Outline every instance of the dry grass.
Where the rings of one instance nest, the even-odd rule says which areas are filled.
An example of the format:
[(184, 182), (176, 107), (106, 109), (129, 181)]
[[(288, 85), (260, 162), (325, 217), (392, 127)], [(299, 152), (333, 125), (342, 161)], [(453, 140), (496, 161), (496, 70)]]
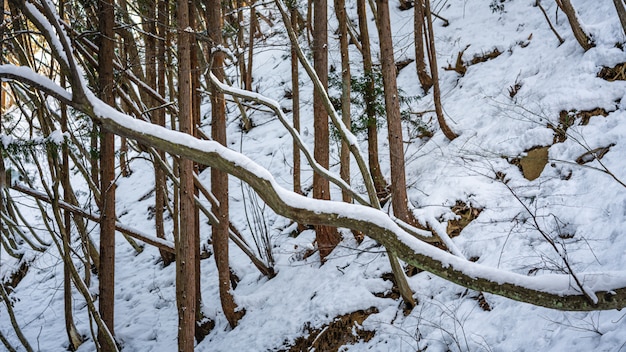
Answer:
[(461, 201), (457, 201), (455, 205), (450, 209), (460, 218), (452, 220), (448, 220), (447, 233), (451, 238), (460, 235), (461, 232), (468, 224), (479, 216), (483, 209), (473, 207)]
[(319, 329), (312, 329), (306, 324), (304, 330), (307, 335), (297, 338), (293, 345), (280, 351), (283, 352), (318, 351), (337, 352), (341, 346), (348, 344), (353, 344), (360, 341), (368, 341), (374, 336), (375, 332), (363, 329), (361, 325), (366, 318), (371, 315), (379, 311), (375, 308), (370, 308), (366, 310), (359, 310), (351, 313), (336, 317), (332, 322)]
[(599, 77), (608, 81), (626, 80), (626, 62), (615, 65), (614, 67), (603, 67), (598, 74), (598, 78)]

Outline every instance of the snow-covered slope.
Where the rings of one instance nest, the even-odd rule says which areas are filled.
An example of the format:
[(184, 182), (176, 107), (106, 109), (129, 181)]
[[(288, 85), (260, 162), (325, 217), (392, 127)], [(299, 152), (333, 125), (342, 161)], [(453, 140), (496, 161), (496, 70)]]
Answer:
[[(454, 65), (461, 50), (465, 63), (498, 49), (500, 56), (468, 66), (463, 76), (452, 70), (439, 69), (445, 116), (459, 137), (450, 143), (437, 128), (431, 91), (424, 96), (412, 64), (399, 71), (398, 83), (405, 96), (418, 97), (405, 107), (414, 123), (425, 125), (434, 131), (432, 138), (419, 139), (412, 123), (406, 123), (406, 159), (410, 201), (419, 220), (436, 229), (445, 229), (447, 222), (457, 217), (451, 208), (459, 202), (483, 211), (453, 240), (464, 256), (490, 266), (530, 275), (564, 271), (562, 260), (541, 232), (549, 236), (578, 272), (618, 271), (626, 267), (626, 238), (623, 233), (626, 216), (625, 155), (626, 110), (622, 104), (626, 86), (623, 81), (610, 82), (597, 76), (603, 66), (611, 67), (626, 61), (626, 54), (618, 46), (625, 38), (611, 0), (572, 1), (597, 46), (585, 53), (576, 42), (563, 12), (557, 14), (555, 1), (542, 2), (553, 24), (565, 41), (561, 46), (534, 0), (494, 1), (505, 9), (493, 12), (489, 1), (448, 0), (434, 2), (436, 11), (450, 22), (435, 21), (435, 37), (440, 68)], [(231, 251), (233, 270), (241, 280), (234, 291), (237, 302), (247, 312), (237, 328), (229, 329), (218, 300), (216, 267), (212, 258), (202, 261), (202, 294), (205, 314), (216, 322), (216, 328), (197, 346), (197, 351), (271, 351), (285, 349), (310, 330), (324, 327), (337, 316), (374, 307), (376, 311), (361, 324), (364, 329), (376, 332), (370, 340), (340, 348), (344, 351), (626, 351), (626, 321), (623, 311), (559, 312), (484, 293), (490, 311), (482, 309), (478, 294), (422, 271), (408, 278), (420, 304), (404, 316), (401, 301), (387, 297), (393, 284), (382, 277), (391, 270), (383, 249), (368, 239), (359, 244), (345, 231), (344, 240), (321, 267), (318, 256), (303, 257), (315, 238), (311, 230), (290, 238), (291, 222), (275, 215), (269, 208), (251, 203), (249, 188), (231, 177), (231, 221), (249, 237), (252, 206), (265, 215), (265, 225), (273, 242), (277, 276), (268, 281), (234, 245)], [(116, 288), (116, 333), (125, 351), (172, 351), (176, 349), (177, 323), (173, 266), (162, 268), (157, 250), (149, 246), (139, 255), (119, 236), (117, 241)], [(12, 295), (17, 320), (33, 347), (43, 351), (62, 351), (67, 347), (63, 323), (62, 262), (54, 248), (34, 259), (31, 269)], [(290, 189), (292, 140), (276, 119), (267, 112), (255, 111), (250, 114), (256, 126), (248, 133), (241, 132), (236, 108), (230, 105), (229, 147), (245, 154), (272, 172), (279, 183)], [(255, 57), (255, 88), (290, 109), (291, 105), (284, 92), (290, 90), (289, 47), (278, 23), (260, 44)], [(121, 222), (150, 233), (154, 229), (148, 208), (153, 204), (151, 163), (136, 158), (131, 177), (118, 179), (118, 212)], [(415, 57), (412, 41), (413, 11), (400, 11), (392, 1), (392, 26), (398, 60)], [(548, 147), (549, 161), (536, 180), (526, 179), (515, 162), (535, 147)], [(556, 144), (554, 126), (559, 126), (561, 112), (590, 110), (604, 108), (608, 116), (592, 116), (584, 126), (579, 117), (567, 131), (567, 139)], [(312, 85), (301, 71), (303, 139), (312, 146)], [(82, 334), (89, 336), (90, 325), (83, 299), (75, 294), (76, 323)], [(330, 65), (340, 67), (334, 15), (331, 10)], [(602, 159), (579, 165), (575, 161), (591, 149), (611, 147)], [(18, 346), (4, 306), (0, 305), (0, 331)], [(380, 131), (382, 172), (389, 173), (384, 129)], [(11, 271), (17, 265), (2, 255), (0, 275)], [(360, 55), (352, 46), (353, 74), (360, 74)], [(333, 141), (331, 162), (338, 173), (339, 145)], [(313, 179), (310, 169), (305, 169), (302, 182), (309, 187)], [(203, 219), (202, 238), (204, 244), (211, 231)], [(279, 16), (272, 4), (259, 10)], [(357, 18), (353, 1), (347, 6), (350, 17)], [(358, 190), (362, 186), (353, 166), (353, 179)], [(95, 350), (90, 340), (79, 351)], [(373, 19), (369, 29), (377, 48)], [(97, 294), (97, 277), (92, 278), (92, 292)], [(206, 171), (200, 177), (208, 185), (210, 176)]]

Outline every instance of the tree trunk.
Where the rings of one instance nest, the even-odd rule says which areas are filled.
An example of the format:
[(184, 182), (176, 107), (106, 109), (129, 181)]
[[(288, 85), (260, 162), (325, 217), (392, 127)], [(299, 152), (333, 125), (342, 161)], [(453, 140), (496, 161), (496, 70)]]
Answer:
[[(201, 98), (199, 90), (200, 86), (199, 64), (197, 39), (193, 36), (190, 45), (191, 71), (192, 112), (192, 134), (197, 138), (199, 137), (198, 133), (198, 129), (200, 125), (200, 106)], [(195, 242), (193, 247), (194, 249), (194, 254), (196, 258), (195, 263), (196, 267), (195, 272), (196, 276), (195, 280), (196, 294), (196, 326), (195, 337), (199, 343), (205, 336), (199, 333), (198, 324), (202, 319), (203, 314), (202, 311), (200, 262), (200, 212), (198, 207), (194, 205), (194, 233), (193, 237)], [(189, 7), (189, 22), (192, 29), (197, 28), (196, 9), (192, 1)], [(197, 177), (199, 173), (199, 165), (194, 162), (194, 173)], [(194, 182), (194, 198), (199, 198), (199, 191)]]
[[(176, 247), (176, 265), (177, 269), (176, 280), (177, 302), (179, 319), (178, 334), (178, 348), (180, 352), (191, 352), (194, 348), (195, 327), (197, 302), (196, 293), (196, 252), (195, 225), (194, 178), (193, 162), (188, 159), (180, 158), (179, 162), (180, 196), (180, 232)], [(194, 34), (187, 31), (190, 25), (189, 14), (189, 4), (187, 0), (180, 0), (177, 2), (178, 58), (179, 66), (178, 81), (179, 127), (180, 131), (187, 134), (193, 134), (193, 106), (191, 64), (191, 43)]]
[(415, 0), (414, 13), (414, 33), (415, 55), (415, 60), (417, 75), (424, 93), (425, 93), (433, 86), (433, 80), (426, 69), (424, 45), (424, 31), (425, 25), (424, 4), (424, 0)]
[[(238, 309), (233, 297), (230, 276), (228, 237), (229, 211), (228, 178), (227, 174), (216, 169), (211, 169), (211, 190), (220, 205), (212, 210), (220, 223), (212, 225), (212, 237), (215, 259), (218, 271), (220, 299), (224, 313), (231, 327), (235, 328), (244, 311)], [(226, 113), (224, 96), (215, 86), (211, 85), (212, 126), (211, 130), (213, 140), (226, 146)], [(207, 31), (215, 48), (222, 44), (222, 21), (220, 0), (212, 0), (207, 7)], [(224, 78), (224, 53), (215, 50), (212, 62), (212, 72), (221, 82)]]
[(378, 197), (382, 200), (388, 196), (389, 191), (387, 183), (382, 173), (379, 162), (378, 135), (377, 118), (374, 105), (375, 99), (375, 88), (374, 75), (368, 26), (366, 4), (366, 0), (357, 0), (357, 8), (362, 49), (363, 63), (364, 73), (367, 80), (367, 85), (364, 100), (365, 98), (367, 121), (368, 163)]
[[(0, 212), (3, 211), (4, 190), (7, 186), (6, 175), (6, 171), (4, 163), (4, 158), (0, 154)], [(5, 95), (4, 86), (5, 82), (0, 82), (0, 135), (3, 129), (2, 121), (4, 121), (5, 101)], [(4, 52), (4, 37), (5, 27), (4, 25), (0, 25), (0, 53)], [(1, 4), (0, 5), (0, 23), (4, 23), (5, 13), (5, 5), (4, 0), (0, 0)], [(0, 65), (5, 64), (5, 58), (3, 54), (0, 58)]]
[[(100, 248), (99, 287), (99, 308), (101, 316), (109, 331), (114, 336), (115, 266), (115, 224), (116, 220), (115, 207), (115, 138), (113, 133), (103, 131), (101, 138), (101, 161), (100, 165), (101, 195)], [(113, 69), (114, 47), (114, 0), (104, 0), (100, 3), (100, 43), (98, 59), (98, 68), (100, 91), (102, 101), (112, 106), (116, 106), (113, 94), (114, 84)], [(114, 351), (115, 347), (108, 344), (103, 332), (99, 331), (98, 339), (103, 351)]]
[[(144, 59), (143, 67), (145, 67), (145, 78), (144, 82), (151, 88), (156, 90), (157, 86), (157, 81), (156, 52), (157, 48), (156, 15), (156, 4), (155, 0), (143, 0), (140, 7), (143, 22), (142, 20), (143, 34), (144, 32), (143, 39), (145, 44)], [(142, 97), (143, 102), (145, 105), (147, 110), (146, 114), (152, 123), (155, 123), (155, 109), (158, 105), (157, 100), (147, 95)]]
[[(165, 96), (165, 43), (164, 39), (165, 35), (165, 26), (169, 24), (167, 2), (163, 1), (158, 1), (158, 15), (157, 12), (157, 2), (148, 0), (143, 7), (144, 11), (143, 15), (145, 19), (143, 25), (145, 33), (144, 38), (146, 46), (145, 53), (145, 83), (150, 87), (158, 92), (161, 96)], [(155, 231), (158, 238), (165, 238), (164, 227), (164, 214), (166, 183), (165, 174), (161, 167), (156, 163), (154, 163), (155, 187), (155, 204), (154, 208), (155, 216)], [(151, 122), (160, 126), (165, 126), (165, 110), (162, 108), (158, 108), (158, 102), (154, 98), (149, 98), (146, 102)], [(173, 254), (163, 250), (159, 250), (164, 266), (167, 266), (175, 260)], [(163, 160), (166, 155), (162, 152), (158, 152)]]
[[(165, 98), (166, 94), (166, 47), (169, 43), (166, 39), (169, 38), (167, 29), (169, 25), (169, 8), (167, 1), (158, 1), (157, 10), (157, 35), (160, 39), (156, 41), (157, 85), (156, 89), (160, 96)], [(155, 228), (157, 237), (165, 239), (164, 226), (164, 211), (166, 203), (166, 178), (165, 173), (161, 167), (155, 167)], [(153, 112), (153, 123), (165, 127), (165, 109), (159, 108)], [(160, 254), (163, 261), (163, 265), (167, 266), (175, 261), (175, 255), (164, 250), (160, 250)], [(158, 153), (162, 160), (165, 160), (165, 153), (159, 150)]]
[[(342, 83), (341, 104), (341, 112), (343, 122), (349, 130), (351, 126), (350, 104), (351, 78), (349, 56), (348, 48), (349, 44), (349, 37), (345, 4), (345, 0), (335, 0), (334, 3), (339, 26), (340, 47), (341, 59), (341, 79)], [(349, 147), (345, 140), (341, 142), (340, 162), (340, 177), (350, 185), (350, 152)], [(344, 190), (342, 196), (343, 202), (352, 203), (352, 198), (350, 194)]]
[[(252, 77), (253, 57), (254, 41), (255, 31), (257, 27), (257, 19), (254, 1), (250, 1), (250, 22), (249, 31), (248, 54), (247, 73), (244, 87), (247, 90), (252, 91)], [(249, 126), (250, 128), (253, 126)]]
[(404, 151), (400, 111), (397, 85), (396, 78), (396, 70), (394, 58), (388, 6), (388, 0), (377, 0), (376, 2), (379, 22), (380, 54), (385, 100), (385, 105), (387, 117), (390, 161), (391, 167), (391, 185), (393, 213), (399, 219), (409, 224), (416, 225), (416, 223), (409, 211), (408, 206), (408, 200), (406, 190), (406, 184), (404, 158)]
[(620, 23), (624, 32), (625, 35), (626, 33), (626, 9), (623, 0), (613, 0), (614, 4), (615, 7), (618, 14), (619, 20), (620, 18)]
[(576, 11), (572, 4), (570, 0), (556, 0), (557, 4), (567, 16), (569, 22), (573, 32), (575, 38), (584, 50), (584, 52), (594, 47), (595, 45), (593, 41), (587, 33), (583, 29), (578, 19)]
[[(101, 157), (98, 150), (99, 146), (99, 140), (98, 136), (100, 132), (98, 126), (94, 125), (91, 130), (90, 137), (90, 153), (89, 157), (91, 176), (94, 185), (100, 185), (100, 170), (99, 161)], [(97, 202), (100, 200), (96, 200)], [(100, 204), (97, 205), (100, 206)]]
[[(1, 121), (3, 121), (1, 117), (6, 107), (6, 93), (4, 89), (6, 82), (0, 82), (0, 133), (2, 129)], [(4, 25), (0, 25), (0, 53), (4, 53), (4, 39), (5, 27)], [(0, 0), (1, 4), (0, 5), (0, 23), (4, 24), (5, 18), (5, 0)], [(3, 54), (0, 58), (0, 64), (5, 64), (5, 59)], [(4, 175), (0, 175), (0, 181), (3, 179)], [(0, 183), (0, 190), (4, 184), (5, 183)], [(2, 157), (0, 159), (0, 163), (3, 163)], [(0, 171), (4, 171), (4, 169), (0, 170)], [(0, 198), (0, 202), (2, 201)]]
[(429, 1), (425, 1), (425, 12), (427, 28), (427, 37), (428, 51), (430, 66), (433, 82), (433, 95), (437, 119), (441, 129), (445, 136), (450, 140), (456, 139), (457, 135), (449, 127), (443, 115), (440, 90), (438, 76), (438, 67), (437, 65), (432, 18)]
[[(293, 127), (299, 134), (300, 130), (300, 101), (299, 78), (299, 66), (296, 48), (294, 43), (291, 43), (291, 67), (292, 89), (292, 99)], [(293, 191), (302, 195), (301, 172), (301, 158), (300, 149), (295, 140), (293, 142)], [(290, 8), (291, 14), (291, 23), (293, 30), (297, 33), (299, 28), (298, 17), (299, 15), (297, 7), (292, 3)], [(297, 228), (297, 232), (300, 233), (306, 229), (305, 224), (298, 223)]]
[[(327, 0), (313, 0), (313, 52), (314, 68), (323, 86), (327, 91), (328, 85), (328, 64), (327, 41)], [(313, 98), (314, 114), (314, 158), (321, 166), (327, 169), (329, 168), (329, 131), (328, 116), (322, 99), (317, 92), (314, 92)], [(315, 226), (316, 239), (322, 263), (340, 241), (340, 237), (336, 229), (328, 226)], [(313, 174), (313, 197), (317, 199), (330, 200), (330, 191), (329, 182), (317, 173)]]
[(244, 23), (244, 16), (243, 12), (246, 5), (243, 0), (236, 0), (237, 22), (237, 48), (238, 46), (237, 62), (239, 66), (240, 79), (239, 83), (240, 87), (244, 87), (244, 89), (249, 89), (246, 85), (248, 73), (248, 71), (246, 68), (245, 51), (244, 49), (247, 43), (245, 41), (244, 35), (245, 33), (243, 25)]
[[(76, 328), (73, 317), (71, 274), (69, 266), (64, 263), (64, 312), (66, 333), (68, 337), (69, 347), (70, 351), (76, 351), (83, 341), (82, 337)], [(70, 180), (69, 151), (67, 143), (64, 143), (62, 149), (61, 181), (63, 190), (63, 200), (67, 203), (71, 203), (70, 189)], [(71, 212), (66, 210), (63, 213), (64, 232), (62, 238), (63, 253), (68, 256), (70, 255), (71, 235)], [(60, 104), (61, 124), (62, 132), (67, 133), (68, 129), (67, 122), (67, 108), (66, 104)], [(64, 19), (64, 0), (59, 3), (59, 14), (60, 18)], [(60, 84), (63, 89), (67, 88), (65, 76), (60, 76)], [(0, 182), (0, 211), (2, 211), (1, 196), (2, 198), (2, 182)], [(2, 178), (4, 172), (2, 163), (0, 166), (0, 178)], [(1, 131), (1, 123), (0, 125), (0, 133)], [(0, 164), (2, 160), (0, 157)]]

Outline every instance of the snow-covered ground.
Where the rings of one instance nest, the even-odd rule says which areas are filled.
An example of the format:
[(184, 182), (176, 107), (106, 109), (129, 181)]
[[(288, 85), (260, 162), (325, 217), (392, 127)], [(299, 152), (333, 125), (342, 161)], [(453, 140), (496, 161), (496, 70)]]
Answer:
[[(410, 101), (411, 120), (428, 125), (435, 133), (430, 139), (419, 139), (412, 123), (406, 123), (406, 155), (409, 198), (418, 219), (436, 229), (455, 217), (450, 208), (460, 201), (483, 211), (453, 240), (464, 256), (485, 265), (526, 275), (564, 273), (562, 260), (536, 227), (555, 240), (577, 272), (619, 271), (626, 267), (626, 237), (622, 236), (626, 217), (626, 188), (603, 169), (626, 182), (625, 152), (626, 110), (622, 104), (626, 86), (623, 81), (610, 82), (596, 76), (602, 67), (626, 62), (626, 54), (615, 45), (626, 40), (611, 0), (572, 1), (586, 30), (590, 31), (597, 46), (585, 53), (575, 40), (565, 16), (551, 0), (542, 3), (564, 42), (561, 46), (534, 0), (490, 1), (451, 0), (434, 2), (434, 7), (450, 24), (434, 21), (439, 68), (454, 65), (461, 50), (465, 62), (498, 48), (501, 56), (469, 66), (464, 76), (440, 68), (442, 99), (447, 121), (459, 137), (450, 143), (437, 128), (431, 92), (424, 96), (412, 64), (399, 71), (398, 84), (404, 95), (418, 98)], [(321, 267), (318, 254), (303, 259), (303, 253), (313, 244), (314, 232), (306, 231), (295, 238), (289, 237), (290, 222), (251, 200), (249, 188), (236, 179), (230, 178), (231, 221), (250, 239), (253, 206), (264, 214), (276, 261), (277, 276), (268, 281), (234, 245), (231, 264), (240, 281), (234, 291), (235, 300), (247, 312), (236, 328), (230, 330), (219, 305), (216, 268), (212, 258), (201, 261), (204, 313), (216, 322), (216, 327), (197, 347), (197, 351), (270, 351), (288, 347), (301, 335), (330, 323), (336, 316), (373, 307), (377, 309), (361, 326), (376, 333), (371, 340), (343, 347), (341, 351), (626, 351), (624, 311), (563, 312), (518, 302), (490, 294), (483, 295), (492, 310), (484, 311), (476, 299), (479, 294), (422, 271), (408, 279), (420, 304), (404, 316), (401, 301), (383, 297), (393, 286), (381, 276), (391, 271), (383, 249), (368, 238), (359, 245), (349, 233)], [(117, 239), (115, 332), (125, 351), (176, 351), (177, 321), (174, 265), (163, 268), (156, 248), (148, 246), (138, 255), (120, 235)], [(63, 319), (63, 262), (53, 247), (43, 254), (27, 254), (33, 260), (30, 271), (12, 294), (18, 322), (35, 350), (60, 352), (67, 347)], [(230, 105), (229, 146), (271, 171), (278, 183), (291, 189), (292, 140), (279, 121), (268, 112), (256, 111), (250, 114), (256, 126), (246, 134), (239, 129), (238, 109)], [(284, 94), (291, 86), (287, 42), (278, 23), (256, 52), (254, 85), (258, 91), (291, 109), (291, 102)], [(120, 222), (151, 234), (155, 230), (148, 209), (154, 203), (152, 165), (141, 158), (133, 160), (131, 177), (118, 179), (118, 212)], [(413, 58), (413, 11), (401, 11), (391, 2), (392, 24), (397, 60)], [(565, 141), (553, 144), (554, 132), (548, 125), (558, 126), (560, 111), (605, 109), (609, 115), (592, 117), (587, 125), (573, 124)], [(539, 177), (529, 182), (511, 161), (540, 146), (549, 146), (549, 162)], [(301, 71), (303, 138), (311, 147), (313, 142), (311, 83)], [(75, 293), (75, 321), (82, 334), (89, 336), (90, 325), (84, 300)], [(330, 11), (330, 64), (340, 68), (334, 11)], [(4, 306), (0, 305), (0, 330), (15, 346), (19, 345)], [(612, 146), (601, 160), (578, 165), (575, 160), (589, 150)], [(389, 174), (385, 127), (380, 130), (382, 172)], [(13, 271), (18, 264), (2, 253), (0, 275)], [(339, 145), (335, 140), (331, 148), (332, 170), (338, 173)], [(352, 47), (353, 74), (359, 74), (361, 66), (359, 53)], [(365, 189), (353, 164), (354, 188)], [(211, 232), (203, 218), (201, 234), (204, 244)], [(306, 188), (313, 180), (307, 165), (302, 177)], [(375, 25), (370, 20), (370, 33), (377, 49)], [(502, 4), (505, 10), (493, 12), (490, 3)], [(95, 350), (91, 339), (79, 351)], [(350, 2), (347, 13), (356, 19), (354, 3)], [(272, 4), (261, 10), (279, 16)], [(93, 277), (91, 291), (97, 293), (97, 277)], [(520, 87), (513, 98), (509, 92), (517, 83)], [(209, 185), (208, 170), (199, 177)], [(340, 189), (333, 188), (333, 195), (340, 199)]]

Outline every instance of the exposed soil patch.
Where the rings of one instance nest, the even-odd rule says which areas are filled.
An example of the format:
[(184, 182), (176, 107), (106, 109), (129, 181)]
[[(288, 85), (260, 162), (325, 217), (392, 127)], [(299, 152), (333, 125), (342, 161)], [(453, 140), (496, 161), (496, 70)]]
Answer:
[(516, 158), (510, 161), (511, 164), (518, 166), (523, 175), (527, 180), (531, 181), (539, 177), (548, 162), (548, 156), (549, 146), (537, 146), (525, 151), (526, 155), (524, 157)]
[[(601, 107), (589, 110), (562, 110), (559, 114), (559, 119), (558, 126), (551, 123), (546, 126), (554, 131), (553, 144), (564, 142), (568, 137), (567, 132), (570, 127), (576, 124), (581, 125), (585, 125), (589, 124), (591, 118), (595, 116), (608, 116), (609, 112)], [(525, 151), (526, 156), (517, 158), (510, 160), (510, 164), (517, 165), (525, 178), (531, 181), (539, 177), (548, 162), (548, 153), (550, 146), (537, 146)], [(575, 160), (579, 164), (584, 164), (597, 159), (601, 159), (609, 150), (614, 145), (612, 144), (605, 147), (598, 148), (588, 151), (580, 156)], [(570, 175), (563, 178), (568, 179)]]
[(603, 67), (598, 74), (598, 77), (607, 80), (607, 81), (626, 80), (626, 62), (620, 63), (613, 67)]
[(460, 235), (461, 232), (468, 224), (479, 216), (483, 209), (479, 208), (475, 208), (467, 204), (462, 201), (456, 201), (456, 204), (450, 209), (460, 218), (452, 220), (448, 220), (447, 233), (451, 238)]
[(319, 329), (311, 329), (307, 323), (304, 328), (308, 336), (297, 338), (291, 347), (279, 351), (284, 352), (296, 352), (313, 350), (318, 351), (333, 352), (338, 351), (341, 346), (348, 344), (353, 344), (360, 341), (369, 342), (376, 332), (363, 329), (361, 325), (366, 318), (372, 314), (379, 313), (377, 309), (373, 307), (366, 310), (359, 310), (355, 312), (336, 317), (330, 324), (326, 325)]
[[(583, 126), (588, 124), (592, 117), (597, 116), (607, 117), (610, 113), (601, 107), (589, 110), (562, 110), (559, 114), (559, 123), (557, 127), (549, 122), (548, 127), (554, 131), (553, 144), (565, 142), (567, 138), (567, 130), (576, 124)], [(531, 181), (540, 176), (548, 161), (548, 151), (551, 146), (538, 146), (525, 151), (526, 156), (510, 160), (510, 164), (517, 165), (524, 176), (527, 180)], [(575, 161), (579, 164), (584, 164), (597, 159), (601, 159), (609, 150), (613, 145), (608, 146), (591, 150), (579, 156)]]

